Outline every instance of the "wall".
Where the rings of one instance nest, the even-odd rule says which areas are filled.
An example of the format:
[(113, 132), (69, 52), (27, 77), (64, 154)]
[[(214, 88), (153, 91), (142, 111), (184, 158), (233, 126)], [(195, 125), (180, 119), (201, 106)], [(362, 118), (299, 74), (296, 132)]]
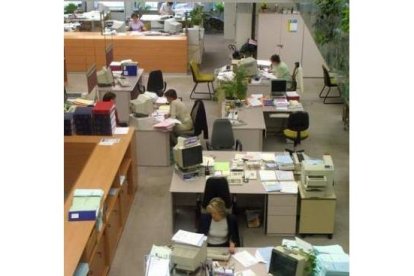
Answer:
[(241, 46), (247, 42), (247, 41), (251, 36), (252, 14), (253, 5), (250, 3), (238, 3), (236, 6), (236, 36), (235, 40), (237, 48), (240, 49)]
[(231, 3), (225, 2), (224, 7), (224, 39), (233, 40), (235, 39), (236, 19), (236, 3)]

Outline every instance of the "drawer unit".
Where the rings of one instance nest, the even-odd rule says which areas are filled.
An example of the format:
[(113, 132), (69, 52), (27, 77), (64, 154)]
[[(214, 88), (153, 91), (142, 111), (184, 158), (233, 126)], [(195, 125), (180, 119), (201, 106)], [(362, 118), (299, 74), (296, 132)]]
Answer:
[(294, 235), (296, 231), (297, 202), (297, 194), (287, 194), (279, 193), (277, 194), (269, 194), (267, 200), (267, 215), (266, 232), (267, 234), (290, 235)]
[(296, 231), (296, 215), (292, 216), (268, 216), (267, 219), (267, 234), (279, 234), (290, 235), (294, 235)]

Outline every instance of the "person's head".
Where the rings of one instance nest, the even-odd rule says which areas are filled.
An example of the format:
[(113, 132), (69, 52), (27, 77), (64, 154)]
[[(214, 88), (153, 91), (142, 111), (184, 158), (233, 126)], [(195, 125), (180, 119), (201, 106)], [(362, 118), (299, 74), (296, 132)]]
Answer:
[(173, 6), (173, 2), (167, 2), (167, 5), (171, 7)]
[(273, 65), (276, 65), (280, 64), (281, 60), (280, 61), (280, 56), (276, 54), (271, 56), (270, 60)]
[(207, 211), (211, 214), (213, 220), (215, 221), (219, 221), (225, 218), (226, 216), (226, 210), (225, 203), (222, 198), (216, 197), (212, 199), (211, 199), (207, 207)]
[(166, 97), (168, 102), (171, 103), (172, 101), (177, 99), (177, 94), (175, 90), (174, 89), (171, 89), (167, 90), (164, 94), (165, 98)]
[(131, 19), (135, 22), (137, 22), (139, 19), (139, 15), (136, 13), (134, 13), (131, 15)]
[(108, 92), (104, 94), (103, 99), (104, 102), (111, 101), (115, 102), (116, 100), (116, 94), (115, 94), (112, 92)]

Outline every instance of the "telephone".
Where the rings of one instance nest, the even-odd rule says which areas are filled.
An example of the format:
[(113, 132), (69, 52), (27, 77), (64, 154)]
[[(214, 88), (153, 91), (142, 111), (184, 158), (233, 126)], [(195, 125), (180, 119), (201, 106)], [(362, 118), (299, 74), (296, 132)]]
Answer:
[(98, 86), (103, 87), (108, 86), (112, 86), (114, 81), (114, 80), (111, 69), (109, 68), (103, 67), (102, 70), (98, 71), (97, 74), (97, 78)]

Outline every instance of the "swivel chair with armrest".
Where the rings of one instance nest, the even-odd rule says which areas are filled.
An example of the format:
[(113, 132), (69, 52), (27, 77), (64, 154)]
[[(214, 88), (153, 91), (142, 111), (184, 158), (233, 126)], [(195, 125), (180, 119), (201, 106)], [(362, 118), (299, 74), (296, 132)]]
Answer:
[(144, 86), (143, 90), (156, 93), (158, 97), (162, 97), (165, 91), (166, 91), (167, 83), (164, 81), (162, 71), (160, 70), (156, 70), (150, 72), (148, 80), (146, 90)]
[(211, 142), (206, 142), (207, 150), (236, 150), (242, 151), (242, 144), (237, 138), (235, 141), (231, 122), (227, 119), (218, 119), (214, 121), (212, 133)]
[[(326, 67), (323, 64), (322, 66), (324, 78), (324, 86), (321, 91), (319, 95), (319, 98), (324, 98), (323, 104), (340, 104), (344, 103), (342, 101), (334, 102), (327, 102), (327, 99), (330, 98), (341, 98), (341, 90), (339, 89), (335, 75), (330, 74)], [(331, 90), (332, 87), (336, 87), (338, 89), (339, 95), (333, 96), (329, 96), (329, 94)], [(328, 90), (324, 97), (323, 95), (323, 91), (324, 91), (327, 86), (328, 88)]]
[(307, 129), (308, 131), (309, 125), (309, 116), (307, 112), (303, 111), (298, 111), (293, 113), (289, 115), (287, 127), (288, 128), (283, 131), (284, 136), (289, 140), (293, 140), (294, 144), (294, 148), (293, 150), (287, 149), (285, 150), (287, 151), (292, 154), (292, 153), (297, 152), (303, 152), (303, 150), (299, 150), (299, 151), (296, 150), (296, 146), (301, 143), (302, 140), (306, 139), (309, 135)]
[[(209, 99), (211, 100), (214, 93), (214, 88), (213, 84), (214, 80), (215, 79), (214, 74), (210, 74), (200, 73), (199, 65), (193, 60), (190, 63), (190, 67), (194, 83), (195, 83), (190, 95), (190, 99), (195, 99), (192, 94), (207, 94), (209, 95)], [(197, 92), (195, 91), (199, 83), (207, 83), (208, 90), (208, 94), (207, 92)], [(212, 92), (210, 89), (210, 83), (211, 84)]]
[(198, 137), (203, 131), (203, 137), (204, 139), (208, 139), (208, 128), (207, 121), (204, 104), (202, 100), (199, 99), (195, 101), (191, 111), (191, 116), (193, 124), (193, 129), (188, 131), (188, 132), (183, 133), (182, 136), (187, 137), (193, 136), (197, 136)]

